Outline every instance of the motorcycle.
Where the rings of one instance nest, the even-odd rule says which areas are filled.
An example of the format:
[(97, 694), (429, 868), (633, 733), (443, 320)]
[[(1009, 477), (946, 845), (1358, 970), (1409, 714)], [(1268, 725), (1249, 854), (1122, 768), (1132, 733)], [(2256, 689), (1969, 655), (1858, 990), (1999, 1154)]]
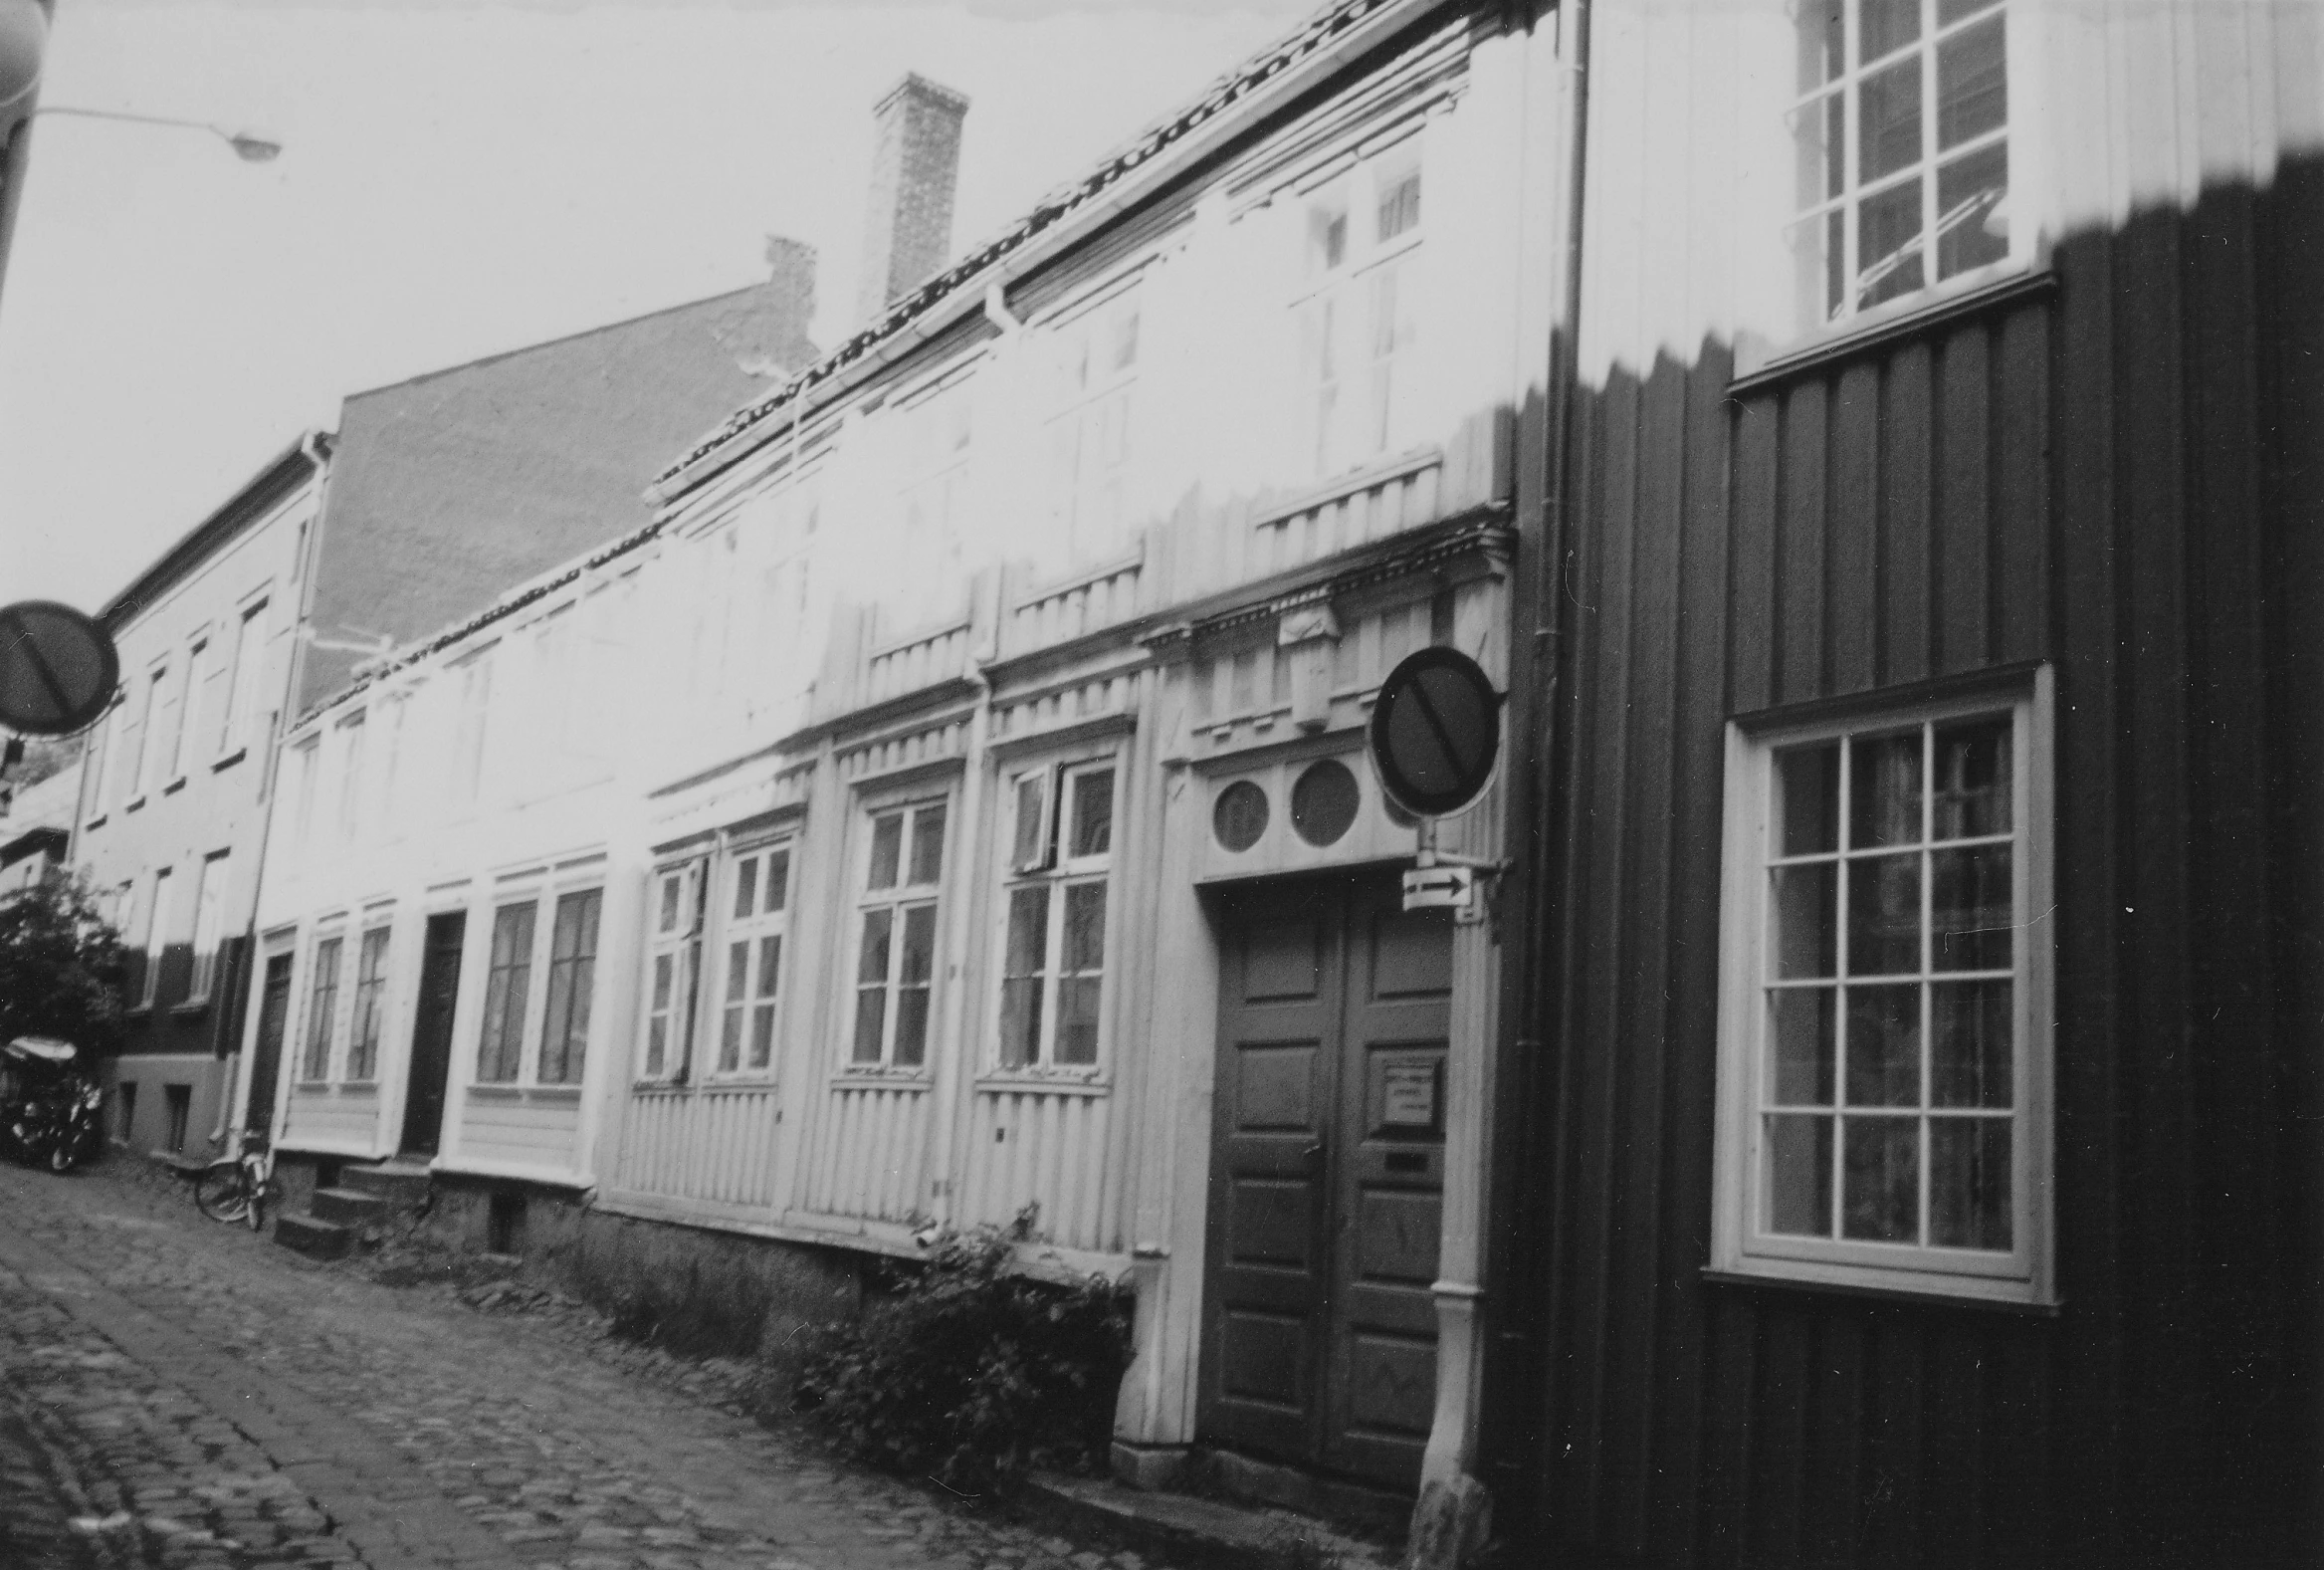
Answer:
[(82, 1054), (72, 1043), (48, 1037), (21, 1036), (0, 1047), (0, 1146), (17, 1161), (63, 1174), (98, 1153), (102, 1145), (103, 1090), (82, 1065)]

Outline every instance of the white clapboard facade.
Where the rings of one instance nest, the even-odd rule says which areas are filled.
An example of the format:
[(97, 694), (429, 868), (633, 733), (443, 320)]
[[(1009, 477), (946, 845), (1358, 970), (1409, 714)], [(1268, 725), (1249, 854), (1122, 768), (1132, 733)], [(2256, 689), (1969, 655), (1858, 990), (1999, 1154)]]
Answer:
[[(1553, 12), (1348, 0), (1250, 63), (686, 453), (656, 481), (653, 525), (520, 590), (306, 715), (287, 738), (260, 919), (262, 959), (284, 962), (278, 1140), (286, 1151), (336, 1162), (424, 1154), (439, 1172), (584, 1191), (593, 1210), (827, 1250), (910, 1257), (926, 1230), (1035, 1216), (1027, 1269), (1120, 1278), (1138, 1289), (1137, 1359), (1120, 1396), (1118, 1461), (1144, 1474), (1200, 1441), (1393, 1495), (1462, 1468), (1472, 1444), (1489, 1046), (1501, 970), (1490, 926), (1398, 911), (1393, 872), (1413, 851), (1361, 756), (1371, 694), (1402, 654), (1442, 642), (1505, 672), (1513, 495), (1543, 391), (1560, 281), (1562, 56)], [(1444, 829), (1446, 848), (1498, 856), (1499, 788)]]

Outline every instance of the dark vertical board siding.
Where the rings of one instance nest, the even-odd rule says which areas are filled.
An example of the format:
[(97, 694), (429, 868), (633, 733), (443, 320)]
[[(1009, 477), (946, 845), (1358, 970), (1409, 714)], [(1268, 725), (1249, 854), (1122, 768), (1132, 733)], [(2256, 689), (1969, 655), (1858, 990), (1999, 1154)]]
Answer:
[(1654, 1367), (1669, 1371), (1656, 1412), (1650, 1551), (1668, 1563), (1687, 1565), (1701, 1473), (1707, 1369), (1706, 1327), (1683, 1293), (1691, 1268), (1709, 1255), (1709, 1215), (1696, 1199), (1709, 1185), (1714, 1110), (1699, 1089), (1715, 1072), (1721, 820), (1716, 784), (1722, 777), (1731, 572), (1727, 520), (1734, 505), (1729, 444), (1732, 416), (1723, 392), (1726, 357), (1713, 345), (1688, 385), (1685, 496), (1678, 575), (1678, 665), (1674, 696), (1672, 820), (1675, 842), (1668, 944), (1658, 970), (1668, 1009), (1666, 1066), (1654, 1115), (1663, 1129), (1659, 1162), (1668, 1174), (1657, 1195), (1655, 1256), (1664, 1279), (1677, 1284), (1658, 1314)]
[[(1669, 892), (1673, 886), (1673, 727), (1688, 408), (1687, 371), (1667, 359), (1658, 361), (1642, 393), (1640, 429), (1641, 474), (1634, 525), (1627, 757), (1630, 787), (1622, 855), (1625, 881), (1641, 893), (1624, 928), (1618, 1033), (1646, 1049), (1621, 1055), (1609, 1110), (1619, 1160), (1611, 1175), (1610, 1211), (1618, 1238), (1652, 1239), (1658, 1233), (1655, 1211), (1661, 1177), (1663, 1054), (1665, 1050)], [(1642, 1553), (1648, 1529), (1655, 1388), (1649, 1385), (1608, 1406), (1606, 1433), (1615, 1538), (1626, 1552)], [(1609, 1368), (1645, 1366), (1651, 1362), (1663, 1272), (1656, 1248), (1617, 1248), (1609, 1272), (1607, 1360)]]
[(1877, 553), (1880, 368), (1876, 363), (1856, 363), (1841, 373), (1830, 409), (1827, 551), (1828, 681), (1831, 692), (1861, 692), (1875, 686), (1875, 633), (1881, 589)]
[(1935, 438), (1939, 456), (1937, 472), (1937, 671), (1949, 674), (1975, 669), (1986, 662), (1989, 567), (1988, 373), (1986, 334), (1981, 325), (1947, 336), (1943, 344), (1941, 412)]
[[(1667, 1565), (2007, 1565), (2203, 1563), (2206, 1545), (2285, 1540), (2266, 1482), (2289, 1474), (2251, 1435), (2292, 1418), (2249, 1418), (2270, 1370), (2309, 1367), (2285, 1342), (2310, 1327), (2282, 1309), (2313, 1195), (2259, 1130), (2318, 1097), (2254, 955), (2293, 952), (2269, 931), (2269, 889), (2306, 911), (2275, 850), (2300, 834), (2279, 802), (2281, 757), (2310, 758), (2324, 743), (2274, 744), (2286, 704), (2315, 700), (2267, 671), (2298, 617), (2259, 618), (2274, 562), (2305, 563), (2310, 621), (2318, 568), (2286, 540), (2319, 514), (2260, 494), (2318, 483), (2317, 435), (2285, 433), (2318, 366), (2265, 360), (2262, 341), (2303, 282), (2289, 263), (2255, 263), (2267, 216), (2249, 194), (2060, 242), (2056, 289), (1733, 396), (1724, 350), (1585, 390), (1575, 496), (1581, 543), (1558, 1001), (1556, 1102), (1532, 1110), (1553, 1132), (1543, 1473), (1551, 1552)], [(2062, 1314), (2054, 1320), (1703, 1282), (1712, 1200), (1723, 725), (1733, 715), (2038, 659), (2056, 671), (2054, 907), (2036, 914), (2055, 943), (2054, 1206)]]
[(1880, 461), (1880, 666), (1874, 680), (1884, 685), (1919, 680), (1931, 674), (1931, 501), (1933, 435), (1930, 416), (1934, 372), (1929, 344), (1917, 341), (1904, 345), (1888, 365), (1879, 435), (1882, 446)]
[(1774, 701), (1796, 702), (1825, 692), (1826, 652), (1825, 509), (1828, 418), (1826, 387), (1821, 381), (1800, 384), (1786, 401), (1776, 550), (1780, 599), (1775, 634), (1780, 652)]
[(2049, 482), (2051, 316), (2044, 309), (2011, 312), (1998, 325), (1994, 396), (2000, 416), (1994, 444), (1997, 457), (1992, 511), (1993, 547), (1992, 569), (2000, 615), (1995, 658), (2003, 662), (2027, 661), (2049, 656)]
[(1774, 702), (1774, 669), (1781, 604), (1777, 574), (1776, 519), (1780, 502), (1781, 407), (1775, 398), (1758, 398), (1747, 401), (1735, 419), (1734, 543), (1729, 700), (1733, 712), (1749, 713)]
[[(1591, 625), (1599, 660), (1595, 687), (1584, 696), (1594, 709), (1592, 768), (1600, 783), (1602, 808), (1590, 815), (1582, 847), (1588, 904), (1601, 908), (1624, 904), (1630, 895), (1622, 854), (1627, 820), (1633, 633), (1630, 611), (1638, 503), (1637, 442), (1643, 389), (1633, 380), (1610, 389), (1604, 403), (1604, 449), (1608, 467), (1601, 517), (1621, 523), (1605, 536), (1591, 592)], [(1581, 1053), (1573, 1087), (1577, 1126), (1584, 1141), (1573, 1180), (1585, 1208), (1573, 1218), (1576, 1242), (1588, 1266), (1576, 1283), (1573, 1411), (1577, 1425), (1593, 1438), (1577, 1458), (1578, 1482), (1592, 1518), (1603, 1510), (1610, 1449), (1601, 1442), (1611, 1370), (1606, 1356), (1616, 1255), (1611, 1190), (1618, 1161), (1613, 1124), (1624, 1054)], [(1617, 922), (1585, 934), (1580, 1038), (1604, 1041), (1619, 1039), (1621, 980), (1626, 934)]]

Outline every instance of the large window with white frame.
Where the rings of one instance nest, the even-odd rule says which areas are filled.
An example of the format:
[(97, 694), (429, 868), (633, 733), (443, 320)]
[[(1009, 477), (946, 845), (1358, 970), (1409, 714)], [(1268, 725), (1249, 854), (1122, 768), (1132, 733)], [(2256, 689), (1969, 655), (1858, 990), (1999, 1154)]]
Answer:
[(972, 432), (972, 379), (958, 373), (929, 389), (907, 394), (895, 413), (896, 473), (903, 479), (898, 493), (899, 531), (890, 596), (900, 626), (911, 627), (949, 607), (945, 602), (961, 581), (962, 540)]
[(869, 814), (858, 917), (854, 1012), (848, 1065), (855, 1070), (890, 1068), (918, 1070), (926, 1064), (933, 1008), (940, 892), (948, 817), (948, 801), (937, 799), (879, 807)]
[(2006, 7), (2000, 0), (1795, 0), (1798, 75), (1787, 124), (1795, 153), (1796, 185), (1789, 231), (1796, 276), (1797, 327), (1833, 325), (1990, 268), (2010, 256), (2010, 142)]
[(1993, 1298), (2042, 1300), (2049, 1294), (2049, 923), (2045, 922), (2050, 826), (2047, 672), (2029, 689), (1924, 703), (1849, 719), (1730, 733), (1715, 1266), (1746, 1273)]
[(1317, 477), (1328, 477), (1397, 449), (1410, 439), (1413, 371), (1418, 334), (1417, 289), (1422, 220), (1421, 138), (1416, 132), (1312, 194), (1305, 209), (1302, 279), (1297, 305), (1310, 452)]
[(721, 1074), (762, 1075), (772, 1070), (787, 923), (791, 852), (789, 839), (735, 849), (726, 860), (725, 926), (721, 936), (720, 1009), (716, 1069)]
[(646, 986), (643, 999), (645, 1018), (638, 1075), (648, 1081), (686, 1082), (691, 1066), (696, 1000), (695, 982), (701, 970), (707, 897), (705, 858), (697, 857), (660, 867), (655, 871), (650, 896)]
[(1089, 763), (1040, 767), (1014, 774), (1008, 781), (1011, 823), (1008, 878), (1004, 885), (996, 1066), (1003, 1072), (1094, 1069), (1100, 1060), (1102, 1002), (1107, 956), (1108, 895), (1117, 770), (1109, 758)]

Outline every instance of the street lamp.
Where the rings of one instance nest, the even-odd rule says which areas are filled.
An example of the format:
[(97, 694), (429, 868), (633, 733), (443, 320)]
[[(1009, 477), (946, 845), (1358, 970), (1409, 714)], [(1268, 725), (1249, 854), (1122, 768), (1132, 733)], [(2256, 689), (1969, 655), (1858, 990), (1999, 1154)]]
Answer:
[(214, 123), (121, 112), (111, 112), (60, 106), (41, 106), (33, 111), (33, 116), (64, 115), (206, 130), (224, 140), (242, 160), (257, 163), (271, 161), (283, 151), (280, 143), (247, 130), (233, 130)]

